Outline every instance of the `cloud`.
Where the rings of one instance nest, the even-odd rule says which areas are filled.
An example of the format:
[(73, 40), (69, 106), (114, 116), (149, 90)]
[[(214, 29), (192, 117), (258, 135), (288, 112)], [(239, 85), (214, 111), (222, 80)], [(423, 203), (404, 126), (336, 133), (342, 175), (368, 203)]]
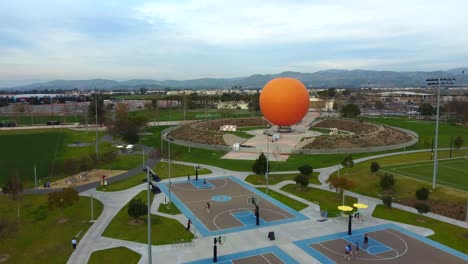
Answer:
[(256, 73), (273, 73), (289, 70), (308, 72), (330, 68), (359, 68), (403, 70), (428, 70), (439, 66), (452, 67), (465, 66), (468, 59), (468, 24), (464, 12), (468, 7), (468, 1), (447, 0), (443, 2), (432, 0), (394, 1), (346, 0), (324, 1), (247, 0), (225, 1), (206, 0), (154, 1), (93, 1), (89, 0), (37, 1), (18, 0), (0, 3), (0, 78), (6, 79), (23, 78), (82, 78), (97, 77), (121, 79), (129, 78), (182, 79), (204, 77), (229, 77), (244, 76)]

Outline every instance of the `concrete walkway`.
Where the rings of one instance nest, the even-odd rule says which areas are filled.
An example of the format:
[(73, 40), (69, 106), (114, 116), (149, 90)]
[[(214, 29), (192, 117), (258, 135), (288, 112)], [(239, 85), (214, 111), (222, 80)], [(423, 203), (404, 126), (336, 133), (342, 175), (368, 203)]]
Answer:
[[(324, 222), (316, 221), (321, 219), (319, 206), (294, 195), (281, 191), (280, 188), (294, 181), (285, 181), (274, 185), (270, 185), (270, 189), (309, 205), (300, 212), (311, 219), (304, 221), (268, 227), (259, 228), (251, 230), (228, 234), (226, 240), (218, 250), (218, 255), (222, 255), (275, 245), (280, 248), (301, 263), (320, 263), (291, 243), (295, 241), (340, 232), (347, 231), (347, 220), (340, 217), (332, 218)], [(83, 192), (79, 195), (92, 196), (104, 204), (104, 211), (83, 237), (79, 239), (78, 249), (71, 255), (68, 263), (86, 263), (92, 252), (99, 250), (120, 246), (124, 246), (141, 254), (140, 264), (148, 263), (147, 258), (147, 245), (139, 243), (103, 237), (102, 234), (107, 226), (120, 209), (132, 198), (141, 191), (146, 189), (146, 185), (142, 184), (120, 192), (101, 192), (91, 189)], [(152, 263), (182, 263), (205, 258), (212, 258), (213, 239), (209, 237), (199, 237), (192, 243), (188, 243), (181, 247), (175, 247), (174, 245), (152, 246)], [(376, 205), (381, 204), (381, 200), (346, 191), (346, 195), (357, 197), (358, 201), (369, 205), (363, 221), (353, 221), (353, 229), (355, 229), (387, 223), (391, 221), (373, 218), (372, 213)], [(251, 172), (236, 172), (213, 166), (186, 162), (172, 161), (173, 163), (194, 166), (198, 165), (211, 170), (211, 174), (199, 176), (205, 178), (228, 175), (244, 180)], [(325, 183), (326, 179), (340, 167), (338, 165), (314, 170), (320, 172), (319, 178), (321, 185), (311, 184), (308, 186), (330, 191), (329, 187)], [(152, 213), (175, 219), (185, 226), (187, 222), (187, 218), (181, 214), (176, 216), (158, 213), (157, 209), (160, 203), (164, 201), (164, 194), (157, 194), (151, 208)], [(394, 223), (400, 226), (418, 234), (425, 236), (433, 235), (433, 231), (428, 229), (399, 223)], [(426, 216), (466, 228), (468, 228), (468, 223), (459, 221), (442, 216), (429, 213)], [(384, 154), (355, 160), (356, 163), (380, 157), (402, 154), (410, 152)], [(393, 207), (411, 212), (417, 211), (413, 208), (393, 203)], [(274, 231), (277, 239), (271, 242), (267, 237), (268, 231)], [(272, 172), (271, 174), (297, 173), (297, 171), (289, 172)], [(153, 228), (152, 232), (159, 232)], [(192, 227), (192, 232), (197, 232)], [(170, 180), (178, 180), (176, 177)]]

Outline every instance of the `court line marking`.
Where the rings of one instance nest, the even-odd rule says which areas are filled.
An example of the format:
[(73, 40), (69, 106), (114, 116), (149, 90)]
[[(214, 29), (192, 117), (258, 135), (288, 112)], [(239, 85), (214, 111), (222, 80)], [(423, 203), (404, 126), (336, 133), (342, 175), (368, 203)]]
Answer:
[(261, 254), (261, 257), (266, 260), (269, 264), (273, 264), (263, 255), (265, 254)]
[[(396, 255), (392, 257), (381, 257), (377, 255), (370, 252), (369, 251), (370, 248), (375, 247), (379, 247), (379, 245), (372, 246), (365, 249), (363, 248), (368, 254), (373, 256), (377, 259), (372, 258), (354, 257), (354, 259), (366, 260), (373, 261), (392, 260), (400, 257), (404, 255), (408, 252), (408, 245), (404, 239), (395, 233), (391, 232), (390, 229), (384, 229), (382, 230), (376, 230), (379, 231), (383, 231), (389, 233), (402, 241), (405, 247), (405, 250), (401, 253), (399, 252), (395, 249), (381, 242), (376, 240), (377, 242), (386, 247), (390, 249), (391, 249), (391, 251), (396, 253)], [(311, 246), (315, 244), (330, 252), (340, 256), (345, 256), (345, 254), (340, 253), (322, 244), (322, 242), (312, 244), (308, 245), (313, 249)], [(325, 241), (323, 242), (329, 242), (334, 240), (338, 240), (339, 238), (338, 239), (334, 239)], [(340, 239), (347, 241), (344, 237)]]
[[(235, 208), (226, 210), (219, 213), (215, 215), (212, 221), (213, 225), (219, 230), (226, 230), (232, 228), (244, 227), (248, 227), (248, 225), (245, 225), (241, 222), (235, 217), (234, 217), (232, 212), (235, 211), (246, 212), (250, 212), (253, 216), (252, 208), (247, 208), (243, 207), (245, 208)], [(216, 223), (218, 216), (225, 213), (229, 213), (233, 219), (234, 219), (242, 225), (238, 226), (226, 228), (220, 228)], [(263, 211), (270, 211), (280, 215), (284, 217), (284, 219), (280, 219), (271, 221), (268, 221), (263, 218), (262, 218), (264, 222), (269, 223), (286, 219), (290, 219), (287, 216), (282, 213), (275, 210), (270, 209), (266, 209), (260, 208), (260, 213)]]
[(185, 188), (177, 186), (178, 185), (180, 185), (184, 183), (191, 183), (188, 181), (182, 181), (172, 184), (172, 188), (175, 188), (180, 190), (193, 191), (210, 191), (224, 188), (228, 183), (227, 178), (224, 178), (224, 184), (218, 187), (216, 187), (213, 183), (214, 187), (208, 188), (200, 188), (202, 189), (196, 188), (193, 184), (191, 185), (195, 188)]
[[(402, 177), (404, 177), (427, 183), (431, 183), (432, 182), (432, 178), (427, 177), (418, 175), (419, 174), (413, 174), (416, 177), (412, 177), (398, 172), (397, 170), (393, 171), (382, 169), (380, 170), (383, 172), (394, 173)], [(461, 185), (437, 179), (437, 185), (440, 186), (455, 190), (463, 192), (467, 192), (466, 190), (443, 184), (439, 184), (440, 182), (461, 187), (467, 187)], [(412, 174), (412, 173), (406, 173), (408, 174)]]

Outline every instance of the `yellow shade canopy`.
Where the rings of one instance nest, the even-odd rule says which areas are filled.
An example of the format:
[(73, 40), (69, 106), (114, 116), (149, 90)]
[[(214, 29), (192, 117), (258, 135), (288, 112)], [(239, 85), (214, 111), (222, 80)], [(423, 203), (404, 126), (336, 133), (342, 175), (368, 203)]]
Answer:
[(359, 209), (364, 209), (368, 208), (368, 205), (366, 204), (360, 203), (356, 203), (354, 204), (353, 205), (353, 206)]
[(353, 209), (354, 208), (349, 206), (343, 205), (342, 206), (338, 206), (338, 209), (342, 211), (352, 211)]

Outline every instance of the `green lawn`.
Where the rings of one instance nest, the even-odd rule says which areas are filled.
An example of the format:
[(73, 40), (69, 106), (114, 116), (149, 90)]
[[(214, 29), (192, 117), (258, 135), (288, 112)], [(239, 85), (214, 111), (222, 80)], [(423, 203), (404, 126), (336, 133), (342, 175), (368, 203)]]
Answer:
[[(319, 189), (308, 187), (304, 189), (298, 189), (295, 184), (288, 184), (280, 189), (284, 191), (292, 194), (314, 203), (318, 203), (321, 210), (326, 210), (328, 213), (328, 217), (334, 217), (339, 216), (340, 212), (337, 207), (342, 205), (342, 196), (334, 192), (327, 191)], [(357, 198), (345, 195), (345, 205), (351, 206), (355, 203), (357, 203)], [(354, 208), (353, 212), (356, 210)]]
[[(0, 153), (0, 184), (4, 183), (9, 175), (13, 175), (18, 174), (26, 188), (34, 186), (34, 167), (36, 167), (36, 173), (39, 181), (53, 180), (67, 176), (62, 173), (62, 165), (64, 160), (68, 158), (77, 158), (89, 155), (95, 156), (95, 133), (78, 132), (68, 129), (41, 129), (43, 130), (7, 131), (0, 131), (0, 145), (3, 149)], [(129, 169), (136, 166), (138, 158), (131, 155), (127, 156), (120, 156), (113, 163), (100, 166), (105, 169), (109, 168), (114, 169)], [(103, 153), (113, 149), (110, 143), (100, 142), (99, 147), (100, 152)], [(79, 147), (69, 147), (76, 141), (83, 143), (89, 143), (89, 146)], [(99, 133), (100, 137), (104, 133)]]
[[(188, 177), (186, 176), (190, 174), (190, 176), (195, 177), (195, 169), (193, 166), (189, 166), (180, 164), (171, 163), (170, 165), (171, 177)], [(154, 169), (154, 170), (162, 179), (169, 178), (169, 163), (165, 162), (159, 162), (155, 168)], [(198, 170), (198, 174), (201, 175), (211, 174), (212, 172), (211, 170), (204, 168)]]
[[(466, 158), (459, 158), (444, 160), (439, 160), (438, 165), (437, 184), (454, 188), (466, 191), (468, 191), (468, 177), (466, 177), (468, 170), (468, 163)], [(422, 162), (414, 162), (392, 165), (383, 167), (381, 171), (386, 171), (392, 173), (414, 178), (432, 183), (434, 165), (433, 161), (424, 161)]]
[(164, 204), (162, 203), (159, 205), (158, 212), (166, 213), (167, 214), (176, 215), (181, 214), (180, 210), (173, 204), (175, 203)]
[[(142, 243), (147, 243), (147, 216), (141, 217), (140, 222), (135, 224), (134, 220), (127, 214), (128, 204), (121, 209), (108, 226), (104, 232), (103, 236)], [(193, 234), (189, 232), (176, 220), (160, 216), (152, 215), (151, 216), (152, 236), (151, 240), (153, 245), (160, 245), (177, 243), (182, 242), (190, 242), (193, 238)], [(147, 191), (142, 191), (134, 198), (140, 198), (146, 202)]]
[[(55, 263), (59, 264), (66, 263), (72, 252), (71, 239), (78, 234), (80, 234), (77, 238), (79, 247), (79, 241), (91, 225), (88, 221), (91, 219), (90, 202), (90, 198), (80, 196), (79, 201), (72, 206), (64, 209), (63, 214), (65, 221), (63, 221), (59, 210), (49, 210), (47, 206), (47, 195), (24, 195), (21, 201), (21, 222), (18, 226), (14, 225), (8, 227), (7, 231), (18, 230), (7, 237), (0, 239), (0, 254), (4, 253), (9, 254), (10, 258), (9, 263)], [(0, 195), (0, 220), (16, 223), (17, 207), (16, 203), (4, 196)], [(101, 214), (103, 206), (98, 200), (94, 199), (94, 217), (96, 218)]]
[(372, 215), (374, 217), (385, 219), (431, 229), (436, 233), (434, 235), (427, 237), (433, 240), (462, 252), (468, 255), (468, 248), (466, 245), (468, 242), (468, 229), (467, 229), (453, 225), (418, 214), (405, 211), (393, 208), (389, 209), (382, 205), (377, 205)]
[[(362, 118), (366, 121), (381, 123), (403, 128), (410, 130), (417, 133), (419, 135), (419, 139), (418, 143), (414, 145), (407, 148), (407, 150), (420, 149), (427, 149), (431, 148), (432, 140), (435, 134), (435, 121), (429, 121), (419, 120), (407, 118), (399, 118), (377, 117), (374, 118)], [(441, 148), (450, 148), (450, 141), (451, 137), (455, 138), (456, 136), (468, 135), (468, 127), (464, 126), (458, 126), (450, 124), (445, 123), (441, 120), (439, 124), (439, 135), (438, 146)], [(465, 137), (465, 145), (467, 140), (466, 136)]]
[(13, 115), (0, 115), (0, 121), (4, 120), (6, 121), (8, 120), (16, 122), (18, 126), (44, 125), (49, 121), (58, 121), (62, 124), (71, 123), (75, 123), (79, 122), (84, 119), (83, 113), (76, 115), (61, 115), (59, 116), (55, 115), (53, 116), (49, 114), (47, 115), (31, 115), (28, 113), (24, 113), (26, 114), (11, 116)]
[[(270, 189), (269, 188), (268, 195), (271, 197), (280, 202), (297, 211), (299, 211), (307, 207), (308, 205), (284, 195)], [(256, 188), (259, 190), (264, 193), (266, 193), (266, 188)]]
[(143, 179), (147, 178), (146, 177), (146, 173), (142, 172), (122, 180), (112, 183), (110, 183), (106, 186), (98, 186), (96, 189), (100, 191), (110, 192), (123, 190), (128, 189), (143, 183)]
[[(290, 180), (294, 181), (295, 176), (299, 174), (299, 171), (298, 173), (286, 174), (270, 174), (269, 177), (269, 183), (270, 185), (274, 185), (279, 183), (283, 181)], [(246, 177), (245, 181), (255, 185), (266, 185), (266, 179), (264, 175), (257, 175), (253, 174)], [(319, 172), (313, 172), (310, 178), (310, 183), (315, 184), (320, 184), (320, 181), (318, 180)]]
[(125, 247), (118, 247), (102, 250), (96, 251), (91, 254), (88, 264), (116, 263), (121, 263), (125, 260), (125, 263), (132, 264), (132, 263), (137, 264), (141, 258), (140, 254), (129, 249)]
[[(378, 176), (383, 172), (379, 172), (377, 175), (370, 172), (370, 164), (373, 162), (377, 162), (381, 167), (385, 167), (397, 164), (417, 162), (430, 161), (430, 153), (424, 152), (415, 153), (386, 157), (367, 161), (357, 164), (346, 173), (346, 170), (341, 170), (341, 175), (352, 180), (356, 185), (351, 191), (364, 195), (379, 198), (383, 191), (379, 184), (380, 177)], [(395, 197), (397, 203), (399, 199), (415, 198), (415, 191), (423, 187), (433, 189), (430, 183), (407, 177), (400, 176), (395, 174), (394, 199)], [(430, 197), (431, 199), (458, 203), (466, 204), (466, 200), (468, 200), (468, 193), (440, 186), (431, 192)], [(439, 151), (439, 157), (443, 158), (447, 158), (449, 154), (448, 151)], [(454, 153), (457, 155), (463, 155), (462, 151)]]
[[(96, 190), (105, 191), (119, 191), (127, 189), (143, 183), (143, 181), (146, 177), (146, 173), (143, 172), (136, 175), (127, 178), (120, 181), (109, 184), (106, 186), (98, 186)], [(186, 177), (188, 172), (194, 177), (195, 173), (193, 167), (179, 164), (171, 164), (171, 177)], [(152, 169), (163, 179), (168, 178), (168, 163), (164, 162), (160, 162)], [(199, 175), (210, 174), (212, 170), (206, 169), (199, 169)]]

